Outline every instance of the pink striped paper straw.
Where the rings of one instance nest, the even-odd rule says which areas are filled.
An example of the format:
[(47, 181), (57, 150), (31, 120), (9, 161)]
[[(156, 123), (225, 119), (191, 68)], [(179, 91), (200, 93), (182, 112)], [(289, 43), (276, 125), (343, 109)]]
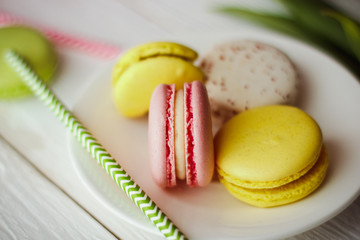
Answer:
[(105, 60), (113, 59), (119, 55), (121, 51), (119, 47), (111, 45), (93, 41), (73, 36), (68, 35), (61, 32), (44, 27), (33, 23), (9, 13), (4, 12), (0, 10), (0, 25), (4, 25), (21, 24), (30, 26), (36, 28), (49, 38), (53, 43), (57, 45), (62, 46), (73, 48)]

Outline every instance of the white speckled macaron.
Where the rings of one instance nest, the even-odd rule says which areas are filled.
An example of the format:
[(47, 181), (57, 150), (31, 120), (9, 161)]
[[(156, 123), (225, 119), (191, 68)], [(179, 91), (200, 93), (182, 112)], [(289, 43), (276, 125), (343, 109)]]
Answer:
[(259, 42), (247, 40), (240, 40), (223, 43), (215, 46), (201, 61), (201, 67), (207, 77), (206, 84), (210, 101), (214, 121), (223, 122), (238, 113), (251, 108), (260, 106), (278, 104), (292, 104), (295, 102), (298, 90), (298, 75), (293, 63), (283, 52), (269, 45)]

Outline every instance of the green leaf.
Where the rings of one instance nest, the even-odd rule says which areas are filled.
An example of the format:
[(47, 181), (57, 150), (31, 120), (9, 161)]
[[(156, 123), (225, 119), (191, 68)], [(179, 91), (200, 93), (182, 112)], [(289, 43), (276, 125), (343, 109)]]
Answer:
[(322, 12), (322, 13), (328, 16), (332, 17), (338, 21), (342, 26), (349, 45), (352, 50), (359, 61), (360, 61), (360, 26), (355, 22), (351, 19), (338, 12), (330, 10), (326, 10)]
[(334, 10), (331, 6), (327, 4), (322, 1), (316, 0), (276, 0), (281, 4), (287, 9), (295, 21), (303, 28), (307, 30), (307, 31), (333, 43), (345, 51), (349, 54), (353, 54), (352, 51), (348, 45), (347, 40), (341, 26), (339, 22), (328, 16), (325, 16), (322, 12), (327, 9), (330, 10)]
[(293, 37), (321, 47), (327, 50), (335, 51), (333, 45), (328, 44), (328, 42), (321, 38), (299, 25), (292, 19), (286, 16), (269, 13), (253, 11), (245, 8), (227, 6), (229, 7), (225, 7), (217, 8), (219, 12), (231, 15), (238, 18), (245, 19), (266, 27), (273, 30), (286, 34)]
[(292, 19), (285, 16), (272, 14), (269, 13), (253, 11), (245, 8), (237, 7), (221, 7), (216, 9), (217, 11), (237, 17), (238, 17), (252, 21), (256, 23), (287, 34), (297, 37), (304, 38), (308, 38), (303, 32), (298, 30), (296, 23)]

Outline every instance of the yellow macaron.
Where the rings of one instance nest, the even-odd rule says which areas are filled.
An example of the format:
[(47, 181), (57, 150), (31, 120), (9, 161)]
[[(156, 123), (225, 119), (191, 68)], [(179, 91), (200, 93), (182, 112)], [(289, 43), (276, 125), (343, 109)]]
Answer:
[(153, 42), (140, 45), (131, 49), (121, 57), (113, 69), (112, 79), (113, 91), (113, 97), (116, 108), (123, 116), (130, 117), (140, 117), (148, 112), (151, 95), (156, 86), (160, 84), (175, 84), (177, 89), (182, 88), (185, 82), (191, 82), (196, 80), (203, 81), (203, 72), (193, 64), (198, 55), (195, 51), (188, 47), (177, 43), (169, 42)]
[(220, 180), (233, 195), (247, 203), (262, 207), (270, 207), (289, 203), (305, 197), (317, 188), (325, 177), (328, 164), (328, 158), (327, 153), (323, 145), (321, 129), (313, 118), (299, 108), (281, 105), (276, 105), (256, 108), (244, 112), (231, 119), (220, 130), (215, 137), (215, 150), (216, 164)]

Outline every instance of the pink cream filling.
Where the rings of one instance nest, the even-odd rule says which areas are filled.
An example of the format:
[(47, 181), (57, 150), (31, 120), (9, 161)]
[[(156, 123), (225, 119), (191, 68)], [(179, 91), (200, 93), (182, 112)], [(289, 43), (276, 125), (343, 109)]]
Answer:
[(185, 145), (186, 157), (187, 179), (188, 185), (193, 186), (197, 185), (196, 166), (194, 159), (194, 138), (193, 134), (194, 130), (193, 119), (193, 109), (191, 104), (192, 92), (192, 88), (191, 84), (186, 84), (185, 89), (184, 98), (185, 104), (185, 129), (186, 135), (185, 133), (186, 139)]
[(175, 172), (174, 155), (174, 111), (171, 109), (174, 109), (175, 90), (174, 86), (168, 86), (167, 88), (166, 105), (166, 175), (168, 186), (173, 186), (176, 184), (176, 180), (174, 172)]

